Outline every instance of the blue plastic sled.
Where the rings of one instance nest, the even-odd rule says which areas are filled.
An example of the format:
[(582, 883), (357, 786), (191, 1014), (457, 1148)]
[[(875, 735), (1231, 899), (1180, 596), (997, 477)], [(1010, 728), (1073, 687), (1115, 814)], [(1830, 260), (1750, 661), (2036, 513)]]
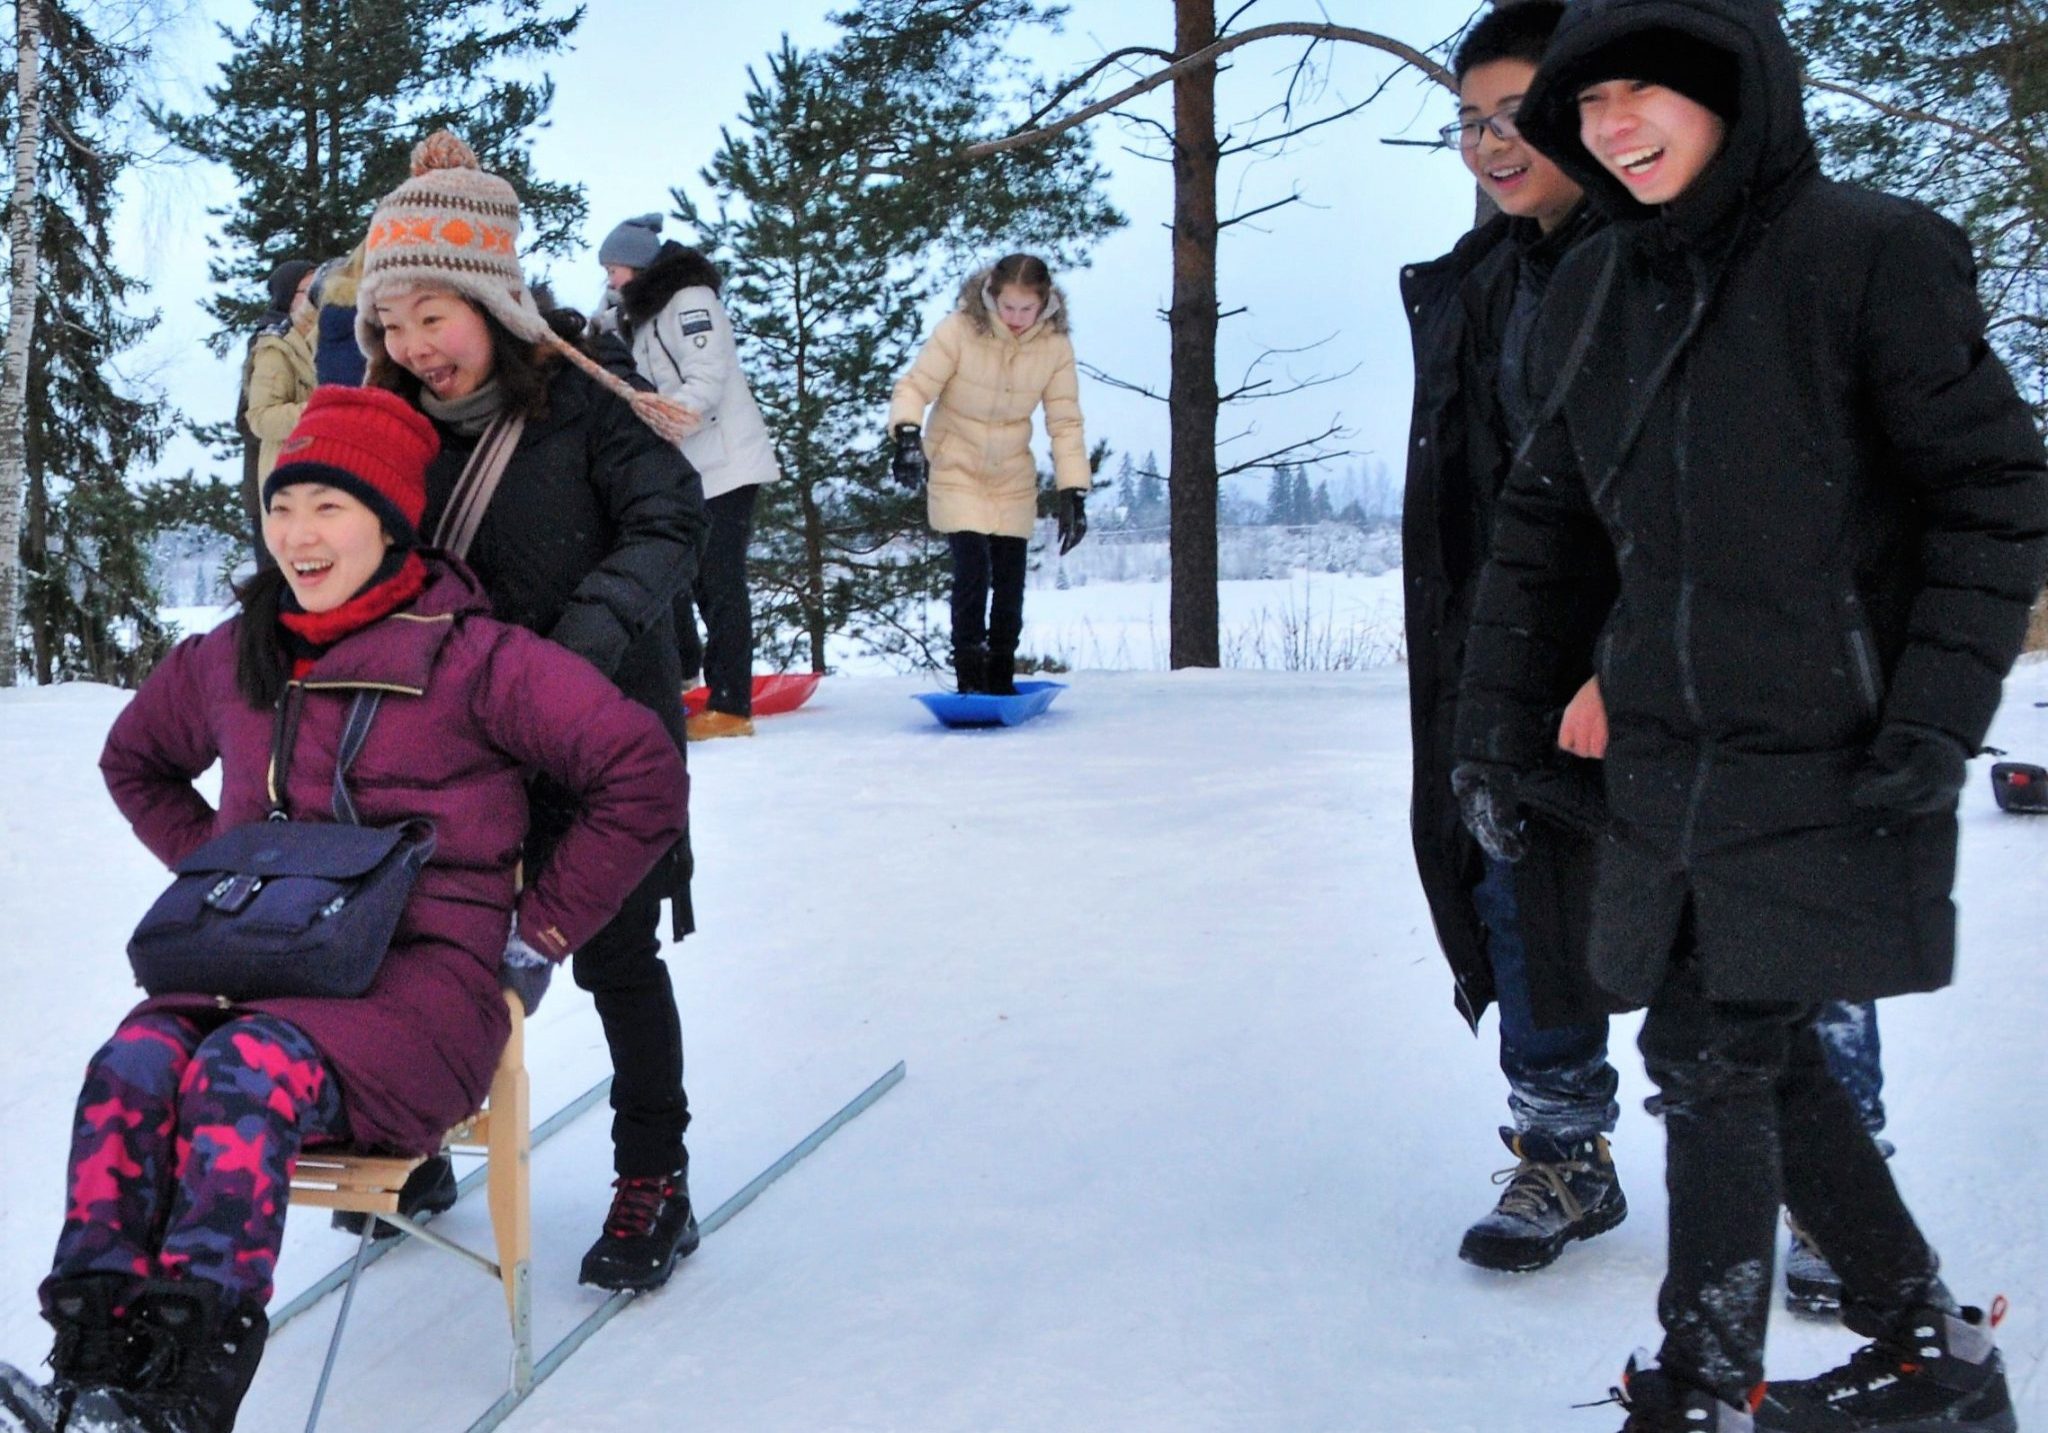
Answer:
[(1017, 695), (967, 694), (941, 692), (913, 694), (940, 723), (950, 728), (964, 728), (1020, 725), (1043, 713), (1066, 687), (1064, 683), (1048, 681), (1021, 681), (1016, 683)]

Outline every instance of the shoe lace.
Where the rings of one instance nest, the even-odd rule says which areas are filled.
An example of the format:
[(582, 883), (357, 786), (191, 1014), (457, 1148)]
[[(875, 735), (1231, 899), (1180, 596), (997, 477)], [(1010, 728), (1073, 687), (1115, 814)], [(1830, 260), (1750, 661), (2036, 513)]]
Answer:
[(44, 1362), (60, 1377), (68, 1379), (73, 1373), (95, 1378), (110, 1376), (122, 1368), (130, 1352), (132, 1335), (127, 1324), (87, 1325), (66, 1322), (57, 1328), (51, 1351)]
[(614, 1181), (615, 1194), (603, 1231), (613, 1238), (629, 1238), (645, 1236), (652, 1231), (664, 1203), (673, 1192), (673, 1176), (622, 1176)]
[(1517, 1165), (1495, 1172), (1492, 1176), (1492, 1183), (1508, 1185), (1496, 1207), (1501, 1212), (1527, 1218), (1539, 1217), (1553, 1201), (1562, 1208), (1568, 1218), (1575, 1221), (1583, 1216), (1584, 1206), (1567, 1183), (1567, 1175), (1592, 1173), (1595, 1167), (1586, 1161), (1570, 1160), (1544, 1163), (1522, 1154)]

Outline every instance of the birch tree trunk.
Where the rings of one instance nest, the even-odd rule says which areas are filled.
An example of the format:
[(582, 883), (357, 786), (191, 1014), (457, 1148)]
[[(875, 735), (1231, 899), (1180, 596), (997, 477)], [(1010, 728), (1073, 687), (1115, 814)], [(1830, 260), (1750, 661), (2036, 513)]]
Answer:
[(18, 124), (14, 160), (14, 186), (7, 217), (12, 261), (10, 307), (4, 349), (0, 349), (0, 689), (16, 685), (22, 584), (20, 545), (26, 470), (27, 389), (38, 285), (37, 232), (35, 218), (41, 123), (38, 61), (43, 28), (40, 0), (17, 0), (17, 62)]

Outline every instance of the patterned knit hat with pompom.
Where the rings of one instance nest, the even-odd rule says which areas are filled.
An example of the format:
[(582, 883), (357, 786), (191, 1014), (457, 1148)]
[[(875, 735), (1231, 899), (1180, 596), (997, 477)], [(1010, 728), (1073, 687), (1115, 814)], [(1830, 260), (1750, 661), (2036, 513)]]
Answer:
[(472, 149), (452, 132), (442, 129), (415, 146), (411, 156), (411, 177), (377, 203), (365, 243), (363, 270), (356, 297), (358, 344), (372, 358), (383, 352), (382, 332), (374, 317), (379, 299), (411, 288), (451, 290), (485, 308), (512, 333), (530, 341), (543, 342), (552, 334), (528, 291), (519, 263), (520, 211), (518, 197), (508, 181), (482, 170)]
[(364, 244), (362, 274), (357, 291), (356, 333), (360, 349), (373, 359), (384, 352), (383, 332), (374, 315), (380, 298), (413, 289), (430, 288), (453, 292), (488, 311), (518, 338), (550, 347), (630, 405), (637, 416), (668, 443), (677, 444), (697, 430), (701, 418), (676, 400), (634, 388), (556, 334), (540, 312), (524, 280), (517, 253), (521, 225), (518, 198), (508, 181), (483, 171), (473, 151), (454, 133), (441, 129), (414, 148), (411, 158), (412, 177), (378, 203)]

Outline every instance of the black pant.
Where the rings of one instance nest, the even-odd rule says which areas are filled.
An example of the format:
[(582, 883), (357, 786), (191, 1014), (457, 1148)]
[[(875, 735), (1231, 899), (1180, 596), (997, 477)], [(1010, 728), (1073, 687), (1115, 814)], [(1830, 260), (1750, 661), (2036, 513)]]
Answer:
[(1887, 1314), (1942, 1297), (1935, 1258), (1900, 1198), (1882, 1153), (1865, 1128), (1851, 1097), (1829, 1070), (1814, 1022), (1819, 1007), (1779, 1003), (1736, 1003), (1708, 1000), (1701, 987), (1697, 960), (1681, 958), (1650, 1008), (1639, 1041), (1648, 1069), (1664, 1095), (1670, 1252), (1658, 1308), (1665, 1335), (1659, 1366), (1736, 1404), (1761, 1380), (1779, 1207), (1785, 1205), (1842, 1278), (1847, 1299)]
[(955, 648), (986, 643), (993, 652), (1014, 654), (1020, 639), (1028, 545), (1026, 539), (957, 531), (948, 535), (953, 563), (952, 635)]
[[(694, 590), (677, 601), (675, 616), (684, 676), (702, 671), (709, 688), (708, 709), (750, 717), (753, 637), (747, 563), (758, 485), (747, 485), (708, 500), (709, 534)], [(706, 637), (699, 643), (696, 613), (701, 613)]]
[(675, 880), (665, 860), (629, 897), (617, 916), (572, 956), (574, 983), (594, 996), (615, 1071), (611, 1097), (616, 1174), (630, 1176), (657, 1176), (685, 1166), (683, 1136), (690, 1119), (683, 1083), (683, 1051), (679, 1017), (667, 967), (660, 957), (660, 905)]

